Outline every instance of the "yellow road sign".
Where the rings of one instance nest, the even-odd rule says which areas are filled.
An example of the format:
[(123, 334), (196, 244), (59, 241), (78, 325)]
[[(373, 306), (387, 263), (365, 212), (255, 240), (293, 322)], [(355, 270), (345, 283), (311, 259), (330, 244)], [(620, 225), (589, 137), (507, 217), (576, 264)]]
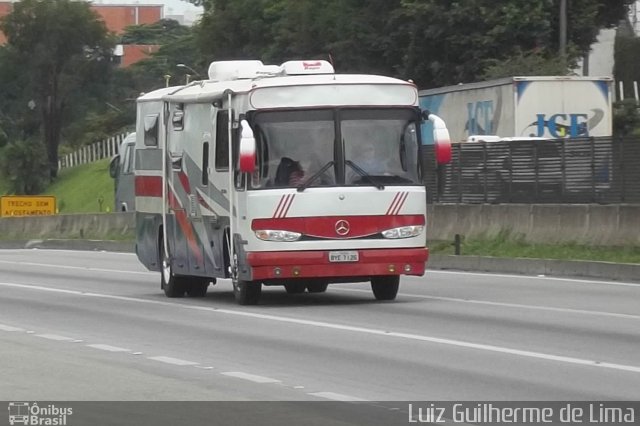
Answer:
[(0, 216), (4, 217), (19, 216), (33, 216), (54, 215), (56, 212), (56, 200), (55, 196), (2, 196), (0, 199)]

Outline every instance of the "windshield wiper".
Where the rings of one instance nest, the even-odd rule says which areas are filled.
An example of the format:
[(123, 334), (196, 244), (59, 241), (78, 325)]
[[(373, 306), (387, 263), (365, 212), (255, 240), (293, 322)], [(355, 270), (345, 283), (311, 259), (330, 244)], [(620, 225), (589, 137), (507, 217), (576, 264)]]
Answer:
[(334, 161), (329, 161), (329, 162), (325, 164), (322, 168), (308, 179), (299, 185), (297, 187), (297, 191), (300, 192), (304, 191), (312, 182), (316, 180), (325, 172), (332, 166), (334, 165)]
[(378, 189), (382, 190), (386, 187), (377, 181), (369, 174), (353, 162), (349, 160), (348, 160), (344, 163), (354, 169), (358, 174), (367, 180), (374, 186)]

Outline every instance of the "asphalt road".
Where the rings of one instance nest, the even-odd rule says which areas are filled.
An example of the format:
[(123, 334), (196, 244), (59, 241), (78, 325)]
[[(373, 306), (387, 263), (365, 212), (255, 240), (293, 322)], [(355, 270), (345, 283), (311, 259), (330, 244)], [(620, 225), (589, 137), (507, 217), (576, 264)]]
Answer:
[(366, 401), (523, 400), (640, 400), (640, 285), (630, 283), (433, 271), (420, 278), (403, 278), (396, 302), (376, 302), (367, 284), (334, 284), (323, 294), (287, 295), (281, 287), (264, 288), (260, 306), (242, 307), (235, 304), (230, 283), (224, 279), (210, 289), (206, 298), (166, 299), (160, 290), (158, 274), (146, 271), (132, 254), (51, 250), (0, 250), (0, 401), (33, 400), (81, 401)]

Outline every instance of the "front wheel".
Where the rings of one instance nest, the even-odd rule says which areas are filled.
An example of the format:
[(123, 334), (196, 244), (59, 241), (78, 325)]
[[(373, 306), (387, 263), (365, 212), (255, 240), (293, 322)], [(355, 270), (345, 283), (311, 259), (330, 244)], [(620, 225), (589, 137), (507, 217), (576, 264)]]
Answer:
[(240, 305), (254, 305), (258, 304), (261, 294), (262, 285), (261, 282), (240, 280), (234, 280), (233, 285), (234, 294), (236, 302)]
[(378, 300), (394, 300), (398, 292), (400, 276), (378, 276), (371, 279), (371, 287), (375, 297)]

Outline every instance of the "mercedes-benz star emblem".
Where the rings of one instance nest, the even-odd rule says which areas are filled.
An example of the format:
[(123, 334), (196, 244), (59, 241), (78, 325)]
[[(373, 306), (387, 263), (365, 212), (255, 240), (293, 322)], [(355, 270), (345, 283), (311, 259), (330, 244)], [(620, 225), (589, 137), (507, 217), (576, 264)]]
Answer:
[(347, 235), (350, 231), (350, 223), (345, 220), (340, 220), (336, 222), (335, 226), (335, 230), (338, 235), (343, 236)]

